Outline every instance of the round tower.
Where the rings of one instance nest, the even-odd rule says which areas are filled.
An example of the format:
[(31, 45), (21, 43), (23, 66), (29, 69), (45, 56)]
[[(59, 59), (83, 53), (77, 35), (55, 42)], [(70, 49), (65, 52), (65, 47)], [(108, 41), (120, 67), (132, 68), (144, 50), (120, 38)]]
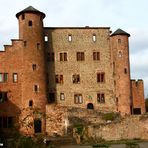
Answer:
[[(43, 25), (43, 20), (45, 16), (46, 15), (31, 6), (16, 14), (17, 19), (18, 17), (19, 25), (19, 39), (23, 40), (22, 49), (22, 58), (23, 62), (22, 69), (22, 81), (21, 79), (22, 87), (22, 113), (23, 119), (21, 120), (25, 119), (25, 117), (29, 116), (26, 122), (32, 122), (33, 127), (29, 129), (29, 133), (28, 134), (40, 133), (44, 133), (45, 131), (45, 120), (43, 114), (45, 114), (46, 96), (46, 69), (44, 47)], [(23, 129), (22, 132), (28, 132)]]
[(130, 72), (129, 55), (129, 44), (128, 37), (130, 37), (130, 34), (129, 34), (124, 31), (120, 29), (116, 30), (111, 36), (111, 43), (113, 54), (113, 67), (114, 75), (113, 73), (114, 78), (115, 90), (116, 99), (117, 111), (121, 112), (122, 115), (131, 113), (131, 91), (130, 76)]

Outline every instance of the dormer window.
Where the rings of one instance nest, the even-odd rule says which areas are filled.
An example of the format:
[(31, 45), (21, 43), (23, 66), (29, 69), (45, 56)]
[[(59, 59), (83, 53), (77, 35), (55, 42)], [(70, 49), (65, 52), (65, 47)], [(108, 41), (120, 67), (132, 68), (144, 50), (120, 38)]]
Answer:
[(28, 26), (32, 26), (32, 22), (31, 19), (28, 23)]

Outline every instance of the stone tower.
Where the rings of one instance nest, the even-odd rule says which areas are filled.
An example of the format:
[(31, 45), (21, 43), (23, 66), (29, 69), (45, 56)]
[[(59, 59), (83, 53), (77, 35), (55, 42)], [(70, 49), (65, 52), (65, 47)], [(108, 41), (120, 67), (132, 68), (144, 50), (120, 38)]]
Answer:
[(114, 74), (113, 72), (114, 77), (115, 91), (116, 97), (117, 111), (121, 112), (121, 114), (130, 114), (131, 110), (131, 95), (130, 78), (130, 73), (129, 56), (129, 44), (128, 37), (130, 37), (130, 34), (129, 34), (124, 31), (120, 29), (116, 30), (111, 36), (111, 43), (113, 54), (113, 68)]
[[(46, 76), (45, 57), (44, 46), (43, 25), (43, 20), (45, 16), (46, 15), (31, 6), (16, 14), (17, 19), (18, 17), (19, 25), (19, 39), (23, 41), (22, 56), (23, 63), (22, 68), (22, 108), (22, 112), (24, 119), (28, 114), (32, 114), (31, 115), (28, 120), (32, 121), (33, 125), (31, 129), (29, 129), (30, 134), (42, 132), (44, 133), (45, 131), (45, 120), (42, 115), (45, 114), (46, 96)], [(36, 110), (39, 114), (33, 114), (32, 110)]]

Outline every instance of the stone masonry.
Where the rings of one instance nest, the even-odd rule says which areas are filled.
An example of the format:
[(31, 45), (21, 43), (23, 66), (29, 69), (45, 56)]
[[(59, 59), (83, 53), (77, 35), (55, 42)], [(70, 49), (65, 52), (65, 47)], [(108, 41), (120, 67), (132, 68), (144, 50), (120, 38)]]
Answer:
[[(145, 113), (144, 96), (144, 88), (143, 81), (131, 81), (130, 75), (129, 52), (129, 43), (128, 39), (131, 35), (120, 29), (112, 33), (109, 27), (44, 27), (43, 20), (45, 18), (45, 14), (30, 6), (16, 14), (19, 25), (19, 39), (12, 40), (12, 45), (4, 45), (4, 51), (0, 51), (0, 124), (0, 128), (7, 131), (10, 131), (13, 124), (18, 121), (20, 131), (25, 134), (32, 135), (38, 133), (47, 133), (50, 135), (55, 131), (57, 126), (61, 127), (58, 131), (58, 133), (64, 133), (63, 128), (65, 128), (67, 108), (76, 108), (92, 110), (99, 112), (114, 112), (121, 113), (121, 115), (140, 114)], [(28, 126), (21, 125), (22, 121), (28, 123)], [(47, 119), (48, 115), (52, 116)], [(55, 120), (58, 123), (54, 124)]]

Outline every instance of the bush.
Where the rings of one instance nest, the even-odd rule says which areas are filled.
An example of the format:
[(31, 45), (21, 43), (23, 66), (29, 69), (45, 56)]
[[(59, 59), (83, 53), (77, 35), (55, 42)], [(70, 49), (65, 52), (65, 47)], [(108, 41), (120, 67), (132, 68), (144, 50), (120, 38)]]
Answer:
[(96, 144), (91, 147), (95, 148), (109, 148), (109, 145), (105, 144)]
[(126, 144), (126, 148), (140, 148), (139, 144), (138, 144), (134, 142), (127, 142)]

